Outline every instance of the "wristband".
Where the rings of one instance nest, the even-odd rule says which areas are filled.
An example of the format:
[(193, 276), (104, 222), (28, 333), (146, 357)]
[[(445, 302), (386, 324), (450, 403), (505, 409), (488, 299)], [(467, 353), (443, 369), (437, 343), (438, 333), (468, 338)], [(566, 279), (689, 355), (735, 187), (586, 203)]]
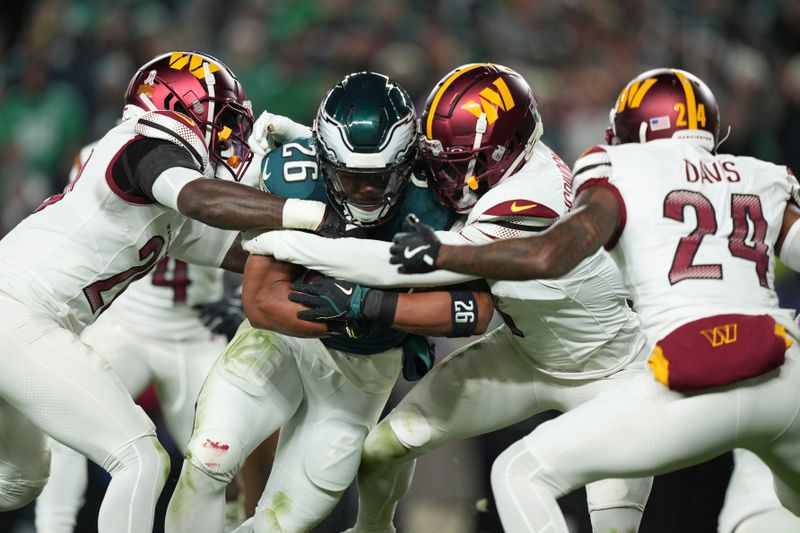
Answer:
[(473, 334), (477, 326), (478, 312), (477, 303), (474, 295), (471, 291), (463, 290), (451, 290), (451, 321), (452, 327), (451, 334), (447, 337), (468, 337)]
[(318, 201), (289, 198), (284, 203), (282, 214), (282, 228), (297, 229), (315, 230), (324, 222), (326, 205)]
[(386, 291), (371, 289), (367, 294), (364, 300), (362, 308), (363, 315), (381, 325), (389, 326), (393, 325), (399, 298), (399, 293), (392, 291)]

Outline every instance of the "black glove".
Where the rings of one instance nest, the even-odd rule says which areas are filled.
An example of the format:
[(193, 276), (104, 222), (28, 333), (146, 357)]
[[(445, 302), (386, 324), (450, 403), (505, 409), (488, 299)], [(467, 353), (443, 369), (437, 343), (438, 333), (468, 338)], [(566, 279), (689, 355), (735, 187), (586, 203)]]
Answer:
[(406, 274), (431, 272), (437, 269), (435, 264), (441, 245), (432, 228), (420, 222), (414, 214), (409, 214), (406, 221), (413, 230), (409, 232), (394, 235), (393, 244), (390, 249), (391, 256), (390, 263), (401, 265), (397, 271)]
[(302, 320), (315, 321), (323, 321), (335, 319), (342, 319), (349, 320), (366, 318), (363, 312), (364, 300), (370, 289), (351, 282), (340, 280), (314, 272), (300, 277), (292, 285), (293, 292), (289, 294), (289, 300), (306, 306), (311, 309), (299, 311), (296, 316)]
[(235, 295), (224, 297), (217, 301), (199, 305), (194, 307), (199, 311), (199, 318), (208, 329), (215, 333), (224, 335), (229, 341), (234, 337), (237, 330), (246, 317), (243, 308), (241, 298), (241, 289), (239, 289)]

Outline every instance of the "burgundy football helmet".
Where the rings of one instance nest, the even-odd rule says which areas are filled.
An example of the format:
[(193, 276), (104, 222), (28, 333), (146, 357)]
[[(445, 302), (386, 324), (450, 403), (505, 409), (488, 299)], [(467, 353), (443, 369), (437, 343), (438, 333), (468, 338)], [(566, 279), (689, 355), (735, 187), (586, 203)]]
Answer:
[(125, 103), (134, 105), (147, 111), (156, 110), (173, 110), (187, 115), (200, 125), (205, 134), (210, 160), (215, 166), (222, 165), (238, 182), (252, 157), (247, 140), (252, 130), (253, 118), (250, 104), (239, 81), (223, 63), (209, 55), (201, 53), (176, 51), (158, 56), (141, 67), (130, 81), (125, 96)]
[(421, 119), (421, 153), (430, 186), (445, 206), (458, 212), (466, 212), (474, 206), (479, 197), (503, 178), (516, 172), (529, 157), (543, 130), (536, 99), (527, 82), (515, 71), (497, 64), (484, 63), (464, 65), (447, 74), (436, 86), (428, 98)]
[(647, 71), (641, 74), (628, 83), (622, 91), (610, 113), (610, 126), (606, 132), (606, 144), (616, 144), (634, 142), (647, 142), (655, 139), (670, 138), (679, 131), (692, 130), (700, 137), (705, 139), (712, 150), (717, 146), (719, 133), (719, 109), (714, 95), (705, 83), (691, 73), (679, 69), (662, 68)]

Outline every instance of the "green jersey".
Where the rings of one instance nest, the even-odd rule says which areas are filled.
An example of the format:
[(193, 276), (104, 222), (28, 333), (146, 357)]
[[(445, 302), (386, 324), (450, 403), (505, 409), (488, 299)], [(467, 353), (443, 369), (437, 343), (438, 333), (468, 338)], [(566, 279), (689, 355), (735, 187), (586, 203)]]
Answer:
[[(271, 193), (288, 198), (328, 201), (325, 185), (320, 175), (313, 138), (308, 137), (279, 146), (267, 154), (262, 163), (261, 188)], [(421, 221), (437, 230), (446, 229), (452, 220), (452, 215), (423, 184), (418, 184), (412, 179), (405, 189), (403, 197), (393, 216), (381, 225), (359, 231), (357, 237), (391, 241), (395, 233), (411, 231), (406, 221), (406, 215), (415, 213)], [(372, 328), (367, 335), (357, 339), (334, 337), (321, 339), (326, 346), (349, 353), (360, 354), (377, 354), (402, 345), (408, 334), (386, 327)]]

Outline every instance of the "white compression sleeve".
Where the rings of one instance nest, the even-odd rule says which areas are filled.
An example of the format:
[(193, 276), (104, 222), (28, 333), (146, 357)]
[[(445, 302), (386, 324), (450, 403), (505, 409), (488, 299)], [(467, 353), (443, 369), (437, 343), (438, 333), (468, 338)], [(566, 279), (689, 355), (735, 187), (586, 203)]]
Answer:
[(178, 196), (183, 187), (190, 182), (204, 177), (199, 171), (183, 167), (172, 167), (161, 173), (156, 179), (152, 187), (152, 194), (156, 201), (160, 204), (178, 211), (177, 202)]
[[(257, 245), (251, 245), (252, 241), (243, 243), (243, 247), (250, 252), (265, 255), (272, 255), (279, 260), (298, 264), (336, 278), (347, 280), (378, 288), (399, 287), (424, 287), (457, 284), (476, 279), (475, 277), (441, 270), (425, 274), (398, 274), (396, 265), (389, 264), (391, 242), (352, 238), (329, 239), (308, 233), (293, 231), (273, 231), (256, 237)], [(457, 234), (441, 231), (436, 234), (445, 244), (466, 244)]]
[(783, 242), (779, 256), (782, 262), (787, 266), (796, 272), (800, 272), (800, 221), (796, 221), (789, 230)]

